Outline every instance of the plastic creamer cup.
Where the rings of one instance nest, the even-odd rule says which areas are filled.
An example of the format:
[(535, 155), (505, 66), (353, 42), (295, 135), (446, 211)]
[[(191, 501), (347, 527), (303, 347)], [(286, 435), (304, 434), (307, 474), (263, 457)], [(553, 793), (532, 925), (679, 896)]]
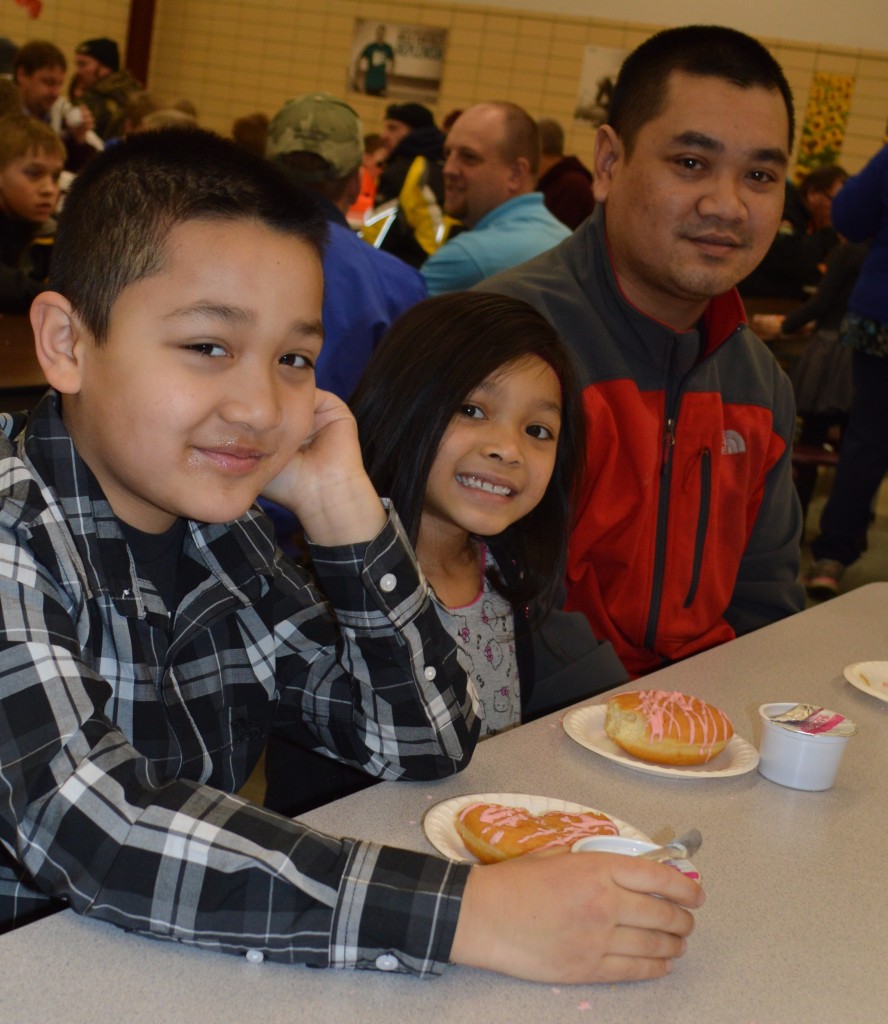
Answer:
[(759, 771), (764, 777), (786, 787), (810, 791), (821, 791), (832, 788), (848, 739), (858, 731), (853, 722), (839, 714), (817, 706), (791, 702), (762, 704), (759, 708), (762, 725)]

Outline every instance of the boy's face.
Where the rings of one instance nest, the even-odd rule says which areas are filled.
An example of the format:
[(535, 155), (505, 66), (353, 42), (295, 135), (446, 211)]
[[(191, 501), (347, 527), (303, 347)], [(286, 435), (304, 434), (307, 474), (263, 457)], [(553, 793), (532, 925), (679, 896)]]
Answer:
[(0, 170), (0, 209), (5, 214), (40, 224), (51, 216), (57, 203), (59, 194), (59, 181), (63, 166), (63, 160), (57, 155), (31, 150), (28, 154), (13, 159)]
[(81, 368), (79, 389), (63, 398), (63, 416), (79, 451), (99, 481), (117, 517), (145, 532), (163, 532), (180, 516), (206, 522), (228, 522), (243, 514), (267, 483), (288, 463), (312, 428), (315, 400), (314, 364), (321, 348), (322, 271), (318, 255), (304, 242), (252, 220), (193, 220), (176, 225), (167, 239), (165, 264), (159, 273), (125, 288), (112, 308), (108, 338), (101, 347), (84, 330), (77, 342)]

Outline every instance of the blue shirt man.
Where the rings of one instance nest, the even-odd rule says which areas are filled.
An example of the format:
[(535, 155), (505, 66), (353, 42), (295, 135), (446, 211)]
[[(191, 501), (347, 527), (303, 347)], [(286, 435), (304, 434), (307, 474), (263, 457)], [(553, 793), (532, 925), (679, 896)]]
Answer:
[(570, 230), (545, 209), (541, 194), (535, 192), (540, 149), (536, 123), (521, 107), (504, 101), (474, 105), (463, 112), (450, 129), (445, 145), (444, 184), (444, 211), (462, 222), (466, 228), (425, 261), (421, 269), (431, 295), (470, 288), (488, 276), (528, 260), (566, 239)]

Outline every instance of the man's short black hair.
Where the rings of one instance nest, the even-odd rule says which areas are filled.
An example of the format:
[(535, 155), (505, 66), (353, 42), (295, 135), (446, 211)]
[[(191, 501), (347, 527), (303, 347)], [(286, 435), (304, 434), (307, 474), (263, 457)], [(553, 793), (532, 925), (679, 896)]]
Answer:
[(137, 133), (92, 159), (75, 180), (67, 196), (54, 243), (49, 286), (66, 297), (81, 320), (99, 344), (107, 337), (111, 309), (124, 288), (161, 271), (165, 263), (167, 238), (176, 225), (194, 219), (255, 220), (272, 229), (301, 239), (321, 256), (326, 238), (326, 222), (316, 203), (269, 162), (208, 131), (186, 128)]
[(792, 93), (781, 67), (767, 49), (755, 39), (741, 32), (721, 26), (693, 25), (664, 30), (649, 38), (628, 56), (622, 64), (609, 109), (608, 122), (621, 138), (627, 155), (631, 154), (640, 129), (663, 111), (667, 97), (667, 81), (673, 71), (718, 78), (744, 88), (759, 86), (769, 90), (779, 90), (786, 104), (789, 126), (788, 149), (792, 148), (794, 132), (794, 113)]

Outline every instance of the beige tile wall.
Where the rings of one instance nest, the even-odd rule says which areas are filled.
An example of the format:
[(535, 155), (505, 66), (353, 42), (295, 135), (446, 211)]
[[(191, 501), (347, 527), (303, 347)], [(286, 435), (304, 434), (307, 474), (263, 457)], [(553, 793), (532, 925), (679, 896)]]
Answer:
[(64, 53), (72, 69), (74, 48), (84, 40), (104, 36), (117, 40), (122, 50), (126, 39), (130, 4), (128, 0), (44, 0), (40, 16), (36, 19), (29, 18), (25, 9), (14, 4), (12, 0), (2, 0), (2, 13), (0, 17), (0, 34), (10, 38), (19, 45), (33, 39), (45, 39), (54, 42)]
[[(508, 98), (524, 106), (535, 116), (554, 116), (566, 126), (568, 150), (590, 160), (593, 136), (589, 125), (572, 120), (585, 47), (590, 44), (631, 49), (659, 26), (495, 9), (393, 0), (375, 3), (364, 0), (266, 0), (247, 4), (236, 0), (158, 0), (151, 74), (151, 87), (167, 94), (185, 95), (196, 104), (205, 125), (226, 133), (235, 117), (258, 110), (273, 114), (288, 97), (317, 88), (343, 95), (354, 20), (359, 17), (411, 24), (431, 24), (450, 30), (437, 116), (487, 98)], [(804, 111), (812, 71), (856, 74), (857, 83), (843, 159), (851, 171), (859, 168), (881, 143), (888, 114), (888, 54), (765, 39), (785, 67), (800, 110)], [(350, 94), (369, 131), (379, 127), (387, 101)]]
[[(589, 126), (571, 119), (586, 45), (631, 49), (659, 27), (610, 21), (485, 7), (387, 0), (158, 0), (150, 75), (151, 89), (168, 98), (184, 96), (195, 102), (204, 125), (227, 134), (235, 117), (260, 110), (272, 115), (288, 97), (318, 88), (343, 95), (355, 17), (446, 27), (450, 33), (437, 116), (487, 98), (508, 98), (524, 106), (535, 116), (554, 116), (566, 126), (569, 151), (591, 160), (592, 134)], [(786, 70), (801, 115), (804, 111), (811, 74), (816, 71), (856, 75), (856, 85), (842, 161), (852, 171), (857, 170), (882, 143), (888, 117), (888, 53), (764, 39)], [(51, 0), (35, 22), (22, 9), (5, 0), (2, 32), (19, 42), (38, 37), (53, 39), (68, 55), (82, 39), (101, 34), (125, 41), (128, 0)], [(349, 94), (368, 131), (379, 127), (387, 101)]]

